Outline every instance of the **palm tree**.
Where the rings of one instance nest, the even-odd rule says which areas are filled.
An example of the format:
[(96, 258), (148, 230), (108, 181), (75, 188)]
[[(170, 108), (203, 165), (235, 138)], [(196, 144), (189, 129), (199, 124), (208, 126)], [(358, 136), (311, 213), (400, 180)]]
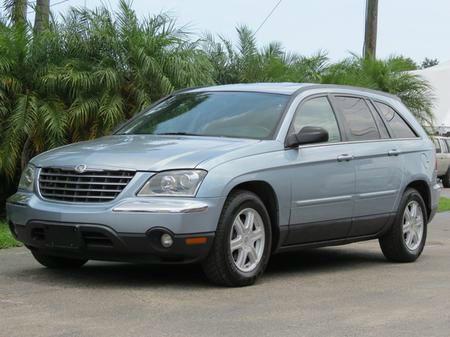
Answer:
[(16, 25), (24, 25), (26, 24), (27, 16), (27, 9), (28, 1), (26, 0), (4, 0), (3, 2), (3, 6), (8, 13), (8, 15), (12, 23)]
[(103, 7), (94, 11), (73, 9), (61, 21), (50, 26), (48, 30), (34, 37), (30, 28), (20, 29), (13, 26), (4, 26), (0, 32), (0, 87), (2, 123), (0, 127), (0, 173), (13, 178), (19, 166), (24, 166), (32, 155), (53, 147), (106, 134), (119, 123), (159, 98), (179, 88), (212, 83), (211, 66), (204, 53), (197, 48), (197, 42), (192, 42), (188, 33), (178, 27), (168, 15), (161, 14), (139, 21), (134, 11), (123, 1), (116, 17)]
[(300, 56), (296, 54), (286, 52), (280, 43), (274, 42), (260, 48), (257, 47), (257, 43), (253, 32), (246, 26), (238, 26), (236, 29), (238, 36), (238, 41), (236, 44), (222, 37), (216, 38), (211, 34), (207, 34), (203, 40), (203, 49), (214, 68), (214, 78), (216, 82), (220, 84), (246, 82), (277, 82), (281, 81), (304, 82), (318, 82), (320, 79), (320, 74), (326, 65), (328, 59), (325, 53), (322, 51), (310, 57)]
[(50, 0), (36, 0), (35, 11), (35, 20), (34, 29), (35, 33), (39, 33), (48, 28), (49, 23), (50, 9)]

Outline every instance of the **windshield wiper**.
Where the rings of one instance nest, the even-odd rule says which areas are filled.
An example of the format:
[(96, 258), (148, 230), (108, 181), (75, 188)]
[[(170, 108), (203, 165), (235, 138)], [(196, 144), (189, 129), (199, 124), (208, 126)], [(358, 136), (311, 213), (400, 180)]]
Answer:
[(166, 132), (164, 133), (156, 133), (156, 135), (178, 135), (195, 136), (204, 136), (200, 134), (199, 134), (184, 132)]

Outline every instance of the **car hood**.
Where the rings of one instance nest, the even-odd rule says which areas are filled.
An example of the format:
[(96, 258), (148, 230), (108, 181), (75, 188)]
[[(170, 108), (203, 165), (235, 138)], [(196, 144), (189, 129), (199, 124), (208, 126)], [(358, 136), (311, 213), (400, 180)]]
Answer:
[(77, 143), (65, 146), (44, 153), (32, 159), (32, 164), (41, 167), (74, 167), (81, 164), (85, 164), (90, 168), (115, 169), (124, 169), (146, 171), (156, 171), (185, 168), (194, 168), (203, 161), (216, 157), (251, 144), (258, 143), (258, 140), (252, 140), (228, 138), (206, 137), (174, 136), (134, 135), (116, 135), (101, 138), (91, 141)]

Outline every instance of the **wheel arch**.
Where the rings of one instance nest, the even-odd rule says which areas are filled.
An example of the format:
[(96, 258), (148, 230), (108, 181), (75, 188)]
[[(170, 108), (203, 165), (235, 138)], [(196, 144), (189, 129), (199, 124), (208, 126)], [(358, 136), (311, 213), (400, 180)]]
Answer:
[(424, 201), (426, 208), (427, 214), (427, 218), (428, 220), (432, 211), (431, 198), (431, 194), (430, 187), (427, 181), (423, 179), (418, 179), (410, 182), (406, 185), (403, 191), (403, 194), (408, 188), (412, 188), (416, 190), (421, 196)]
[(278, 246), (280, 238), (280, 226), (279, 207), (279, 203), (277, 195), (274, 189), (271, 184), (266, 181), (262, 180), (251, 180), (249, 181), (241, 182), (233, 186), (228, 193), (227, 198), (232, 193), (238, 190), (244, 190), (249, 191), (254, 193), (261, 199), (265, 206), (269, 214), (271, 224), (272, 234), (272, 251), (276, 249)]

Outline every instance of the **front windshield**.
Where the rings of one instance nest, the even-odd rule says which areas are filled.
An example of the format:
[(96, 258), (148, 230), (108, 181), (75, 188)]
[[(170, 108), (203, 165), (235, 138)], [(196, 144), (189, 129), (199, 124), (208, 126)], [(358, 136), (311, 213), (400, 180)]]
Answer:
[(263, 93), (241, 92), (190, 92), (176, 95), (166, 100), (147, 111), (137, 118), (126, 125), (119, 133), (124, 134), (149, 134), (162, 135), (166, 134), (228, 137), (262, 139), (269, 139), (273, 137), (285, 107), (289, 99), (287, 95)]

